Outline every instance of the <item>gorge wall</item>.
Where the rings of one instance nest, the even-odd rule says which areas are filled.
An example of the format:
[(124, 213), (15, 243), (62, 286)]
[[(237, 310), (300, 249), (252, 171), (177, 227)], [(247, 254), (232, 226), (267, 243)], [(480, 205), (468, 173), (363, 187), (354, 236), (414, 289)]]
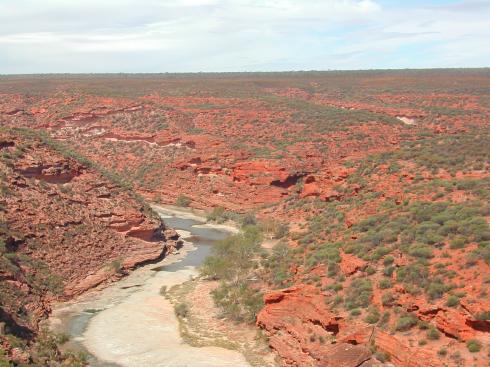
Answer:
[[(7, 332), (22, 338), (30, 339), (38, 332), (38, 322), (48, 315), (52, 301), (69, 299), (102, 283), (116, 279), (135, 266), (160, 259), (181, 244), (176, 232), (165, 227), (159, 218), (135, 194), (121, 186), (114, 176), (103, 170), (98, 169), (88, 161), (74, 152), (44, 136), (30, 130), (8, 129), (1, 128), (0, 133), (1, 210), (0, 285), (1, 310), (0, 319)], [(1, 339), (9, 353), (14, 353), (7, 339)]]

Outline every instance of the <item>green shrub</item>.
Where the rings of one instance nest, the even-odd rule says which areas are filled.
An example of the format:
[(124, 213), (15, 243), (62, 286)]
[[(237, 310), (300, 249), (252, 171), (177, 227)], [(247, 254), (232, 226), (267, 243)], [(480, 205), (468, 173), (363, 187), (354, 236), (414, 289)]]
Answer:
[(327, 275), (330, 277), (335, 277), (340, 271), (340, 267), (337, 263), (333, 262), (329, 262), (327, 266)]
[[(254, 322), (257, 313), (263, 306), (262, 293), (250, 285), (250, 278), (254, 276), (255, 270), (258, 266), (258, 257), (260, 250), (260, 243), (262, 239), (262, 234), (256, 226), (248, 226), (243, 229), (242, 233), (236, 234), (216, 243), (212, 249), (212, 255), (206, 258), (200, 270), (202, 275), (221, 280), (219, 286), (212, 293), (215, 302), (225, 316), (239, 322)], [(283, 246), (273, 249), (273, 256), (281, 255), (287, 249)]]
[(389, 255), (384, 258), (383, 263), (385, 266), (389, 266), (389, 265), (393, 264), (394, 260), (394, 257), (390, 255)]
[(216, 304), (220, 308), (223, 315), (237, 322), (244, 322), (251, 323), (255, 322), (257, 313), (263, 308), (263, 294), (258, 290), (251, 287), (246, 282), (241, 282), (237, 284), (221, 282), (219, 287), (212, 292), (213, 299)]
[(0, 345), (0, 367), (9, 367), (13, 366), (9, 361), (6, 356), (6, 354), (2, 347)]
[(287, 224), (281, 223), (277, 226), (277, 227), (274, 232), (274, 238), (279, 239), (281, 239), (287, 236), (289, 232), (289, 227)]
[(254, 214), (252, 213), (247, 213), (240, 218), (240, 223), (242, 227), (244, 227), (252, 225), (254, 226), (257, 225), (257, 220)]
[(430, 340), (436, 340), (440, 338), (440, 334), (438, 330), (436, 328), (432, 327), (428, 329), (427, 334), (427, 338)]
[(475, 255), (477, 259), (482, 259), (488, 265), (490, 265), (490, 241), (484, 241), (480, 243), (477, 249), (473, 251), (474, 252), (470, 255)]
[(390, 266), (386, 267), (383, 271), (383, 275), (390, 277), (391, 277), (395, 270), (395, 267), (393, 266)]
[(432, 300), (440, 298), (448, 291), (453, 287), (452, 285), (445, 283), (440, 279), (436, 279), (430, 283), (429, 284), (427, 288), (427, 294), (430, 300)]
[(479, 341), (475, 339), (470, 339), (472, 340), (468, 340), (466, 344), (468, 351), (472, 353), (476, 353), (480, 351), (482, 346), (480, 342)]
[(181, 194), (177, 197), (176, 201), (176, 205), (180, 207), (188, 207), (191, 203), (191, 199), (188, 197), (182, 194)]
[(112, 261), (109, 266), (111, 270), (115, 273), (120, 273), (122, 270), (122, 262), (120, 259), (116, 259)]
[(459, 299), (458, 297), (454, 295), (450, 295), (446, 301), (446, 306), (451, 307), (456, 307), (459, 303)]
[(289, 246), (284, 242), (280, 242), (272, 248), (272, 253), (262, 262), (264, 267), (266, 268), (269, 276), (269, 282), (276, 286), (281, 288), (290, 284), (293, 275), (291, 271), (291, 265), (293, 261), (293, 252)]
[(389, 311), (385, 311), (381, 317), (380, 322), (379, 320), (379, 325), (382, 326), (386, 325), (389, 321), (391, 315)]
[(217, 279), (229, 281), (243, 280), (247, 278), (249, 271), (254, 267), (254, 259), (260, 250), (260, 243), (262, 239), (261, 233), (257, 227), (249, 226), (244, 229), (242, 233), (237, 234), (215, 243), (211, 251), (212, 255), (206, 258), (200, 270), (202, 275)]
[(372, 293), (372, 287), (370, 279), (360, 278), (355, 278), (352, 282), (347, 290), (346, 294), (345, 303), (347, 309), (351, 310), (357, 308), (365, 308), (369, 306)]
[(390, 292), (385, 292), (387, 293), (383, 293), (382, 298), (382, 305), (386, 307), (391, 307), (393, 304), (395, 299), (394, 298), (393, 294)]
[(432, 250), (429, 246), (422, 244), (413, 244), (409, 249), (409, 254), (414, 257), (428, 259), (433, 257)]
[(365, 272), (369, 275), (372, 275), (376, 273), (374, 272), (376, 272), (374, 268), (370, 266), (368, 266), (365, 271), (367, 271)]
[(340, 283), (336, 283), (330, 286), (330, 288), (336, 292), (338, 292), (342, 290), (343, 289), (343, 285)]
[(375, 324), (379, 321), (380, 317), (380, 314), (377, 308), (373, 307), (372, 306), (369, 310), (368, 314), (366, 316), (364, 321), (369, 324)]
[(429, 274), (428, 270), (426, 266), (420, 263), (414, 263), (398, 268), (397, 273), (397, 281), (407, 283), (421, 287), (423, 287), (427, 285)]
[(187, 304), (185, 303), (180, 303), (176, 305), (174, 309), (176, 316), (180, 318), (187, 318), (189, 314), (189, 308)]
[(386, 247), (379, 247), (375, 249), (372, 255), (372, 259), (376, 261), (380, 259), (391, 252), (391, 249), (390, 249)]
[[(236, 214), (232, 212), (227, 211), (222, 207), (216, 207), (209, 213), (208, 213), (206, 217), (208, 222), (209, 221), (219, 223), (223, 223), (229, 220), (236, 220), (238, 219)], [(244, 227), (249, 226), (250, 226), (250, 224), (243, 224)]]
[(320, 245), (308, 254), (308, 257), (306, 261), (308, 268), (313, 268), (319, 264), (323, 264), (338, 263), (342, 260), (341, 259), (339, 248), (340, 244), (330, 243), (325, 243)]
[(359, 308), (355, 308), (351, 310), (350, 313), (351, 316), (359, 316), (361, 314), (361, 310)]
[(376, 358), (377, 359), (382, 363), (388, 362), (391, 359), (389, 354), (385, 352), (380, 351), (376, 351), (374, 354)]
[(389, 279), (385, 278), (384, 278), (380, 280), (379, 285), (378, 285), (380, 289), (387, 289), (392, 287), (391, 281)]
[(289, 227), (285, 224), (279, 221), (272, 218), (268, 218), (261, 221), (259, 225), (265, 236), (271, 238), (282, 238), (287, 235), (289, 231)]
[(417, 324), (417, 319), (414, 315), (410, 314), (409, 314), (402, 316), (397, 320), (396, 325), (395, 327), (396, 331), (406, 331), (410, 329)]
[[(335, 306), (340, 304), (344, 301), (342, 296), (340, 295), (336, 295), (333, 300), (333, 305)], [(326, 301), (329, 299), (325, 299)]]
[(451, 249), (459, 249), (464, 248), (466, 243), (466, 239), (464, 237), (460, 236), (458, 236), (451, 241), (450, 246)]

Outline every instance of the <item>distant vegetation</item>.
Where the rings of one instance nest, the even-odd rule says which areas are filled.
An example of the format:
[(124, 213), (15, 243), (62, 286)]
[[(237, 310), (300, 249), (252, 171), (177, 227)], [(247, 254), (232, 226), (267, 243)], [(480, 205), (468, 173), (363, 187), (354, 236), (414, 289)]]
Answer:
[(440, 137), (434, 136), (411, 142), (407, 142), (403, 144), (403, 149), (394, 155), (394, 159), (412, 160), (422, 167), (424, 167), (436, 174), (441, 168), (453, 174), (459, 171), (464, 172), (468, 172), (473, 170), (480, 171), (488, 171), (490, 168), (490, 153), (488, 149), (481, 148), (490, 145), (490, 134), (484, 131), (475, 131), (466, 134), (462, 134), (445, 136)]

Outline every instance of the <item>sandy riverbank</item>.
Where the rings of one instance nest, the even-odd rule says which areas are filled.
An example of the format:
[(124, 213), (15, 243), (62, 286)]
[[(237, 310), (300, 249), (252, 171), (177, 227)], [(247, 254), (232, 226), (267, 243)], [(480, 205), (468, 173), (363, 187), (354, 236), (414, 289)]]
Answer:
[(193, 267), (173, 272), (160, 271), (153, 277), (145, 282), (144, 286), (118, 304), (96, 315), (91, 321), (84, 335), (85, 339), (84, 344), (90, 352), (102, 360), (112, 362), (122, 366), (175, 366), (214, 367), (249, 366), (244, 357), (238, 352), (222, 348), (212, 347), (195, 348), (183, 343), (179, 330), (179, 325), (174, 313), (174, 306), (158, 293), (163, 286), (169, 287), (183, 283), (198, 273)]
[[(184, 266), (176, 271), (154, 270), (157, 268), (175, 263), (182, 259), (196, 247), (187, 241), (179, 253), (170, 255), (157, 264), (148, 265), (135, 270), (127, 277), (101, 290), (89, 292), (75, 300), (56, 307), (50, 320), (51, 329), (62, 332), (67, 321), (90, 312), (89, 321), (85, 320), (80, 327), (80, 334), (75, 336), (76, 342), (84, 346), (95, 358), (92, 365), (97, 367), (114, 366), (169, 366), (182, 367), (186, 366), (207, 367), (249, 366), (243, 355), (236, 351), (218, 347), (206, 347), (198, 348), (185, 344), (180, 336), (178, 319), (175, 317), (173, 305), (159, 293), (162, 287), (171, 287), (185, 282), (198, 274), (194, 266)], [(179, 217), (179, 219), (190, 219), (201, 228), (206, 228), (213, 232), (218, 226), (205, 224), (205, 219), (191, 213), (182, 215), (182, 211), (159, 207), (158, 211), (162, 216)], [(191, 232), (187, 229), (177, 229), (183, 238), (190, 238)], [(219, 225), (219, 231), (236, 232), (234, 228)]]

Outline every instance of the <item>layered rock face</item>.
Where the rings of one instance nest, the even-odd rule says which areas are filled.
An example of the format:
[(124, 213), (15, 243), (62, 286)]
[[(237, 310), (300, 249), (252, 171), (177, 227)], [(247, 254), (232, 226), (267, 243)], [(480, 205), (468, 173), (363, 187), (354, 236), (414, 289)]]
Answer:
[[(257, 325), (265, 330), (269, 338), (270, 345), (283, 359), (283, 366), (374, 366), (441, 367), (465, 365), (465, 361), (471, 360), (471, 356), (464, 352), (454, 335), (459, 335), (454, 330), (462, 329), (467, 332), (466, 338), (489, 339), (486, 333), (468, 326), (475, 321), (473, 316), (442, 307), (437, 311), (435, 317), (439, 328), (451, 338), (437, 342), (439, 348), (446, 346), (453, 352), (459, 350), (459, 358), (447, 359), (438, 354), (434, 347), (428, 348), (416, 343), (421, 337), (415, 333), (407, 338), (407, 335), (397, 335), (375, 325), (368, 325), (361, 320), (352, 319), (348, 313), (333, 310), (325, 301), (325, 296), (314, 287), (307, 285), (297, 285), (290, 288), (269, 293), (265, 297), (265, 306), (257, 316)], [(376, 358), (379, 354), (372, 354), (373, 349), (383, 352), (380, 356), (390, 360), (384, 363)], [(447, 325), (441, 325), (438, 320), (442, 318), (449, 321)], [(419, 312), (421, 319), (428, 314), (421, 308)], [(475, 358), (477, 365), (485, 359)], [(434, 316), (425, 319), (431, 320)]]
[(0, 250), (2, 257), (0, 272), (0, 284), (2, 288), (2, 311), (0, 318), (11, 332), (26, 335), (36, 331), (38, 321), (49, 313), (52, 299), (67, 299), (107, 281), (116, 279), (135, 266), (160, 259), (182, 243), (174, 230), (166, 228), (159, 218), (131, 192), (121, 187), (120, 182), (107, 172), (98, 170), (88, 161), (54, 142), (29, 131), (1, 130), (0, 135), (2, 191), (1, 204), (1, 231), (3, 246)]

